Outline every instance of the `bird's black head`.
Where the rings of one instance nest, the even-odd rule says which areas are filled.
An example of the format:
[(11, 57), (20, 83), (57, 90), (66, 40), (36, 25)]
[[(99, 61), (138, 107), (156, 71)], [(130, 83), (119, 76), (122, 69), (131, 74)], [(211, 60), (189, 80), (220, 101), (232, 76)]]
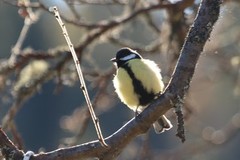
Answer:
[(121, 48), (116, 54), (116, 58), (112, 58), (111, 60), (112, 62), (116, 62), (118, 68), (125, 64), (128, 61), (134, 59), (140, 59), (142, 58), (141, 55), (140, 55), (135, 51), (129, 48), (125, 47), (126, 48)]

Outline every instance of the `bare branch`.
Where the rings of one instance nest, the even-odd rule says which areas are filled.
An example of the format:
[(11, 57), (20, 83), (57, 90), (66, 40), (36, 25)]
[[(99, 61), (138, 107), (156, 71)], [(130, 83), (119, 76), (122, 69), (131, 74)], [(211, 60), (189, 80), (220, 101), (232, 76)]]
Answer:
[(23, 152), (18, 149), (11, 141), (3, 131), (0, 127), (0, 146), (2, 154), (7, 160), (9, 159), (18, 160), (23, 158)]
[(39, 154), (34, 156), (33, 160), (54, 160), (69, 159), (74, 160), (74, 159), (95, 157), (106, 160), (116, 158), (120, 154), (123, 149), (131, 140), (137, 136), (146, 132), (150, 127), (152, 123), (158, 119), (159, 115), (163, 114), (172, 107), (174, 103), (178, 103), (179, 100), (178, 97), (183, 97), (188, 90), (192, 77), (194, 73), (197, 62), (200, 55), (206, 42), (210, 36), (213, 26), (217, 20), (219, 15), (221, 0), (214, 0), (210, 1), (206, 0), (203, 0), (200, 7), (197, 17), (193, 25), (190, 29), (189, 33), (185, 42), (179, 59), (171, 80), (163, 95), (162, 95), (156, 100), (146, 109), (140, 114), (135, 118), (134, 118), (113, 134), (105, 139), (111, 148), (104, 148), (98, 141), (94, 141), (83, 144), (77, 146), (59, 149), (51, 152)]
[[(105, 139), (111, 148), (104, 148), (97, 140), (80, 145), (59, 149), (51, 152), (36, 154), (30, 159), (37, 160), (70, 160), (97, 157), (106, 160), (116, 158), (129, 143), (137, 136), (146, 133), (154, 121), (155, 121), (163, 114), (171, 108), (179, 104), (181, 107), (185, 95), (189, 88), (192, 77), (194, 73), (197, 62), (205, 44), (209, 37), (215, 23), (218, 18), (219, 14), (221, 0), (202, 0), (198, 15), (193, 25), (190, 30), (183, 47), (181, 51), (181, 54), (171, 79), (163, 95), (162, 95), (156, 100), (145, 110), (135, 118), (131, 120), (121, 128), (110, 136)], [(167, 7), (171, 7), (175, 4), (160, 4), (138, 10), (125, 17), (112, 21), (102, 21), (96, 24), (92, 24), (92, 29), (83, 41), (76, 49), (78, 56), (81, 56), (82, 51), (92, 42), (109, 30), (122, 24), (127, 22), (142, 13), (161, 8)], [(0, 130), (0, 148), (5, 158), (21, 159), (23, 153), (14, 146), (2, 130)], [(68, 53), (62, 61), (58, 62), (54, 69), (63, 67), (65, 63), (71, 59), (70, 55)], [(32, 56), (39, 56), (30, 54), (31, 55), (24, 59), (26, 61)], [(79, 26), (85, 26), (89, 25), (81, 22)], [(176, 4), (181, 4), (188, 1), (181, 1)], [(12, 120), (14, 116), (9, 119)], [(11, 155), (18, 155), (17, 157)], [(32, 94), (34, 92), (30, 90)], [(108, 23), (101, 23), (106, 22)], [(11, 154), (16, 153), (18, 154)]]
[(91, 117), (95, 126), (95, 127), (99, 140), (103, 146), (107, 147), (108, 146), (105, 142), (101, 131), (99, 121), (95, 114), (95, 113), (92, 106), (85, 82), (82, 72), (80, 64), (80, 61), (79, 61), (76, 53), (74, 49), (73, 44), (72, 44), (66, 28), (64, 23), (62, 21), (59, 13), (57, 7), (53, 7), (51, 8), (50, 8), (52, 12), (54, 12), (56, 18), (63, 32), (63, 34), (66, 40), (70, 50), (72, 54), (72, 55), (77, 71), (81, 86), (80, 88), (81, 88), (84, 94)]

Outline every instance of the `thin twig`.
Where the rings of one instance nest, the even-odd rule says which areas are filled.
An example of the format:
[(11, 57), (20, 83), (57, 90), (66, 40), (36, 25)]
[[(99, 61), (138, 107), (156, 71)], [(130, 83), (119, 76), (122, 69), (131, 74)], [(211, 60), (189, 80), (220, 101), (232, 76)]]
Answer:
[(73, 59), (76, 67), (77, 71), (81, 86), (79, 87), (82, 89), (84, 96), (86, 100), (87, 106), (88, 106), (91, 117), (94, 123), (95, 128), (100, 142), (103, 146), (108, 147), (108, 146), (104, 140), (101, 130), (98, 118), (96, 116), (91, 103), (88, 92), (86, 86), (83, 76), (80, 64), (80, 61), (79, 61), (76, 53), (67, 32), (65, 25), (62, 21), (60, 15), (56, 6), (54, 7), (49, 8), (50, 11), (53, 12), (63, 32), (63, 34), (66, 40), (70, 50), (72, 54)]
[(9, 122), (11, 123), (10, 126), (10, 131), (13, 138), (13, 143), (14, 141), (15, 146), (19, 147), (18, 148), (23, 150), (24, 149), (24, 145), (23, 140), (21, 136), (21, 135), (17, 129), (17, 127), (14, 121)]
[[(107, 85), (109, 84), (110, 79), (112, 76), (114, 72), (114, 68), (112, 68), (112, 69), (105, 73), (104, 75), (100, 76), (100, 80), (96, 83), (102, 83), (99, 85), (99, 89), (95, 96), (93, 100), (93, 104), (94, 110), (97, 106), (97, 104), (101, 99), (104, 94), (106, 94)], [(73, 137), (69, 138), (66, 139), (67, 144), (72, 146), (77, 144), (75, 143), (80, 140), (80, 139), (84, 134), (88, 125), (90, 120), (90, 116), (88, 111), (87, 110), (83, 110), (80, 114), (82, 114), (86, 115), (84, 119), (82, 121), (82, 125), (80, 129), (77, 134)]]
[(24, 21), (24, 25), (22, 29), (19, 37), (15, 45), (12, 49), (12, 55), (10, 59), (13, 57), (17, 57), (15, 56), (18, 55), (21, 49), (23, 43), (26, 37), (32, 23), (31, 19), (27, 17), (26, 17)]
[[(27, 36), (27, 34), (31, 26), (35, 21), (36, 23), (37, 18), (38, 18), (36, 14), (33, 12), (31, 7), (27, 7), (25, 8), (21, 8), (19, 11), (24, 13), (18, 13), (21, 14), (25, 18), (24, 21), (24, 25), (21, 31), (18, 39), (16, 43), (12, 49), (12, 53), (10, 58), (9, 61), (11, 65), (15, 65), (14, 64), (16, 61), (17, 56), (21, 55), (20, 54), (21, 48)], [(22, 2), (22, 5), (27, 6), (30, 4), (29, 0), (27, 0)]]

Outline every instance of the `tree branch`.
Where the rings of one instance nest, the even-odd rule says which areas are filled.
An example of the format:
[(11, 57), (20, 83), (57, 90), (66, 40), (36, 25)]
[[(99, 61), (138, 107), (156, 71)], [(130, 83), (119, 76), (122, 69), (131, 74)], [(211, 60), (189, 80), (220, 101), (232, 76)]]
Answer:
[(192, 77), (194, 73), (197, 62), (206, 42), (209, 38), (214, 25), (218, 18), (220, 9), (221, 0), (202, 0), (197, 17), (194, 22), (193, 26), (191, 27), (181, 52), (179, 59), (172, 77), (163, 95), (162, 95), (151, 104), (151, 105), (135, 118), (132, 119), (121, 128), (113, 134), (105, 139), (107, 143), (112, 148), (106, 148), (102, 147), (98, 141), (94, 141), (86, 143), (81, 145), (65, 148), (60, 149), (51, 152), (35, 155), (34, 160), (49, 160), (53, 159), (58, 160), (65, 159), (74, 159), (95, 157), (106, 160), (116, 158), (128, 143), (137, 136), (146, 132), (150, 127), (152, 123), (158, 119), (159, 115), (163, 114), (172, 107), (175, 102), (178, 103), (179, 96), (183, 98), (185, 94), (188, 90)]
[[(110, 148), (106, 148), (100, 145), (99, 141), (95, 141), (89, 142), (84, 144), (71, 147), (57, 149), (55, 151), (37, 154), (32, 157), (31, 160), (70, 160), (74, 160), (88, 158), (97, 157), (101, 159), (107, 160), (116, 158), (129, 143), (137, 136), (147, 132), (147, 130), (151, 127), (152, 123), (158, 119), (160, 115), (162, 115), (171, 108), (178, 103), (183, 100), (184, 96), (188, 90), (190, 85), (191, 80), (194, 73), (197, 62), (206, 42), (209, 38), (214, 25), (218, 18), (220, 9), (221, 0), (202, 0), (197, 17), (195, 20), (193, 25), (190, 30), (183, 47), (177, 64), (171, 79), (163, 95), (162, 95), (157, 99), (147, 108), (140, 114), (135, 118), (132, 119), (121, 128), (110, 136), (105, 139)], [(0, 147), (2, 148), (3, 144), (0, 143)], [(5, 142), (2, 139), (0, 142)]]
[(0, 127), (0, 147), (2, 155), (6, 158), (6, 160), (12, 159), (14, 160), (18, 160), (23, 158), (23, 152), (16, 147), (7, 136)]

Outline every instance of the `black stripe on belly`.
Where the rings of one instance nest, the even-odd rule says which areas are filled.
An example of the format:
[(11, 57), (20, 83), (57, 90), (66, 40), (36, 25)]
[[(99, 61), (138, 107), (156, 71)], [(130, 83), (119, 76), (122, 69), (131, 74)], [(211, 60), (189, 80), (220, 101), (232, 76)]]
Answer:
[[(131, 69), (128, 65), (129, 64), (126, 64), (121, 67), (124, 68), (127, 72), (132, 80), (133, 85), (135, 93), (139, 95), (139, 105), (144, 106), (148, 104), (153, 100), (155, 96), (153, 92), (149, 93), (147, 91), (143, 86), (140, 80), (137, 79)], [(149, 78), (151, 78), (150, 76)]]

